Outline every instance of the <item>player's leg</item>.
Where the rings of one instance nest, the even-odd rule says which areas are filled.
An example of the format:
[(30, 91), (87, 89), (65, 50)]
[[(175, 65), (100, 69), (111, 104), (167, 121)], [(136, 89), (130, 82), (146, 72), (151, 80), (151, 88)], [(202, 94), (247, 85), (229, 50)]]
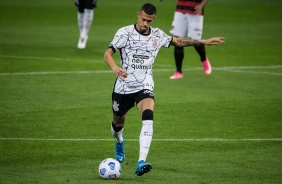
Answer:
[(150, 145), (152, 140), (153, 132), (153, 110), (154, 100), (150, 98), (147, 98), (143, 100), (138, 104), (138, 109), (140, 109), (140, 112), (142, 116), (142, 126), (139, 138), (140, 148), (139, 157), (139, 161), (142, 160), (144, 160), (145, 161), (149, 152)]
[[(154, 100), (154, 96), (153, 92), (146, 94), (141, 98), (145, 98), (138, 102), (137, 107), (139, 110), (142, 116), (142, 128), (140, 132), (139, 141), (139, 147), (140, 145), (139, 152), (139, 158), (137, 163), (136, 174), (136, 175), (141, 176), (146, 173), (150, 172), (152, 170), (152, 166), (151, 164), (146, 162), (146, 159), (148, 155), (152, 139), (153, 133), (153, 120)], [(147, 96), (147, 97), (144, 96), (148, 95)]]
[(79, 26), (81, 29), (80, 34), (80, 38), (78, 43), (78, 47), (79, 49), (83, 49), (87, 46), (86, 45), (88, 38), (88, 33), (91, 27), (93, 21), (94, 15), (94, 9), (96, 6), (96, 1), (90, 0), (79, 0), (79, 6), (78, 6), (80, 11), (79, 11), (81, 15), (79, 15), (79, 24), (82, 24), (80, 25)]
[(124, 141), (123, 131), (124, 127), (125, 115), (123, 116), (116, 116), (114, 113), (113, 116), (113, 120), (111, 126), (111, 132), (113, 136), (115, 139), (115, 158), (121, 163), (123, 162), (125, 158)]
[(75, 4), (77, 7), (77, 21), (79, 29), (79, 33), (81, 33), (78, 35), (81, 35), (83, 29), (84, 15), (84, 7), (83, 3), (84, 5), (84, 0), (75, 0)]
[[(177, 12), (175, 12), (174, 17), (174, 18), (170, 32), (172, 34), (177, 37), (184, 37), (186, 33), (187, 29), (187, 22), (184, 14)], [(179, 79), (183, 78), (182, 69), (182, 65), (184, 57), (184, 48), (175, 46), (174, 51), (174, 56), (176, 68), (176, 72), (169, 78), (171, 79)]]
[[(204, 17), (200, 15), (189, 15), (189, 24), (188, 33), (188, 37), (192, 39), (200, 39), (202, 38), (203, 26), (203, 21)], [(193, 46), (200, 57), (201, 64), (202, 62), (203, 69), (206, 75), (207, 75), (211, 74), (212, 70), (211, 66), (207, 57), (206, 56), (206, 52), (205, 47), (204, 45), (201, 45), (197, 46)]]
[(200, 58), (202, 65), (204, 71), (206, 75), (210, 75), (212, 71), (212, 68), (210, 63), (208, 57), (206, 57), (205, 47), (204, 45), (200, 45), (198, 46), (194, 46), (195, 49), (200, 56)]
[(116, 141), (116, 142), (120, 143), (123, 142), (123, 129), (126, 115), (120, 116), (116, 116), (118, 115), (113, 114), (113, 120), (111, 126), (111, 130), (112, 134), (114, 137)]
[(134, 106), (134, 100), (129, 98), (128, 95), (123, 95), (112, 92), (112, 102), (113, 120), (111, 126), (111, 132), (113, 136), (115, 139), (115, 156), (118, 161), (122, 163), (123, 162), (125, 158), (124, 141), (124, 134), (123, 136), (124, 124), (125, 120), (127, 111)]
[(150, 146), (151, 144), (153, 133), (153, 112), (151, 109), (147, 109), (142, 112), (142, 128), (140, 133), (139, 142), (140, 146), (139, 155), (138, 163), (137, 161), (136, 175), (141, 176), (146, 173), (150, 172), (152, 170), (152, 166), (151, 164), (146, 162), (147, 154), (148, 156)]
[(172, 79), (178, 79), (183, 78), (182, 70), (182, 66), (184, 57), (184, 47), (179, 47), (175, 46), (174, 49), (174, 56), (176, 67), (176, 72), (169, 78)]

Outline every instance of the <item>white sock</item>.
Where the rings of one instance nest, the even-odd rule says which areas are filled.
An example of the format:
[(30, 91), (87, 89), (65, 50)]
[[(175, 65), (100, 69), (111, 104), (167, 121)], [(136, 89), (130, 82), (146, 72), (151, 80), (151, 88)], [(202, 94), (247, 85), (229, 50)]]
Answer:
[(123, 129), (125, 128), (122, 128), (119, 132), (115, 132), (111, 124), (111, 130), (112, 134), (118, 143), (121, 143), (123, 140), (123, 136), (122, 138)]
[(89, 31), (93, 20), (94, 15), (94, 11), (89, 9), (85, 9), (84, 11), (83, 24), (82, 28), (83, 28), (81, 32), (80, 37), (84, 37), (83, 38), (87, 37)]
[(81, 36), (81, 34), (83, 29), (83, 25), (84, 13), (82, 13), (78, 12), (77, 17), (78, 25), (80, 33)]
[(142, 123), (142, 128), (140, 134), (139, 140), (140, 148), (139, 157), (139, 161), (142, 160), (146, 161), (147, 156), (149, 152), (150, 145), (152, 140), (153, 132), (153, 121), (151, 120), (143, 120)]

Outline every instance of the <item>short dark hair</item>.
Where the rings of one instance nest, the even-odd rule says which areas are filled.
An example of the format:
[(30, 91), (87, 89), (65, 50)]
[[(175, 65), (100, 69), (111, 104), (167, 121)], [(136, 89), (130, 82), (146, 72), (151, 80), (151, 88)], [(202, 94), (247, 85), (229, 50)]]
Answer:
[(142, 6), (141, 11), (143, 11), (147, 14), (149, 15), (153, 15), (156, 14), (157, 11), (155, 6), (153, 4), (149, 3), (146, 3)]

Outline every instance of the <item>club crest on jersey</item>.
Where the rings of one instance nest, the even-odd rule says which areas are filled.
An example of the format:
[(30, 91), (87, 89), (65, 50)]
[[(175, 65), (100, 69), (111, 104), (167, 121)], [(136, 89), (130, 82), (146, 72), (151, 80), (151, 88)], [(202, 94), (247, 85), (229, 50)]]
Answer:
[(113, 101), (113, 107), (114, 111), (119, 111), (119, 104), (115, 101)]
[(153, 38), (152, 40), (153, 42), (152, 47), (155, 48), (157, 47), (158, 43), (158, 39), (157, 38)]

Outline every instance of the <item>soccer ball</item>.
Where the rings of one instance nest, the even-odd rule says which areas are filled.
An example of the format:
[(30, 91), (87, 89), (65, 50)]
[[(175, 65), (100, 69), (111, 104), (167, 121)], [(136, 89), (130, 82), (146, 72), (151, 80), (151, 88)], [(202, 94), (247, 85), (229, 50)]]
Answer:
[(99, 173), (102, 178), (107, 179), (116, 179), (121, 175), (122, 169), (121, 165), (116, 159), (110, 158), (106, 158), (100, 163), (99, 168)]

